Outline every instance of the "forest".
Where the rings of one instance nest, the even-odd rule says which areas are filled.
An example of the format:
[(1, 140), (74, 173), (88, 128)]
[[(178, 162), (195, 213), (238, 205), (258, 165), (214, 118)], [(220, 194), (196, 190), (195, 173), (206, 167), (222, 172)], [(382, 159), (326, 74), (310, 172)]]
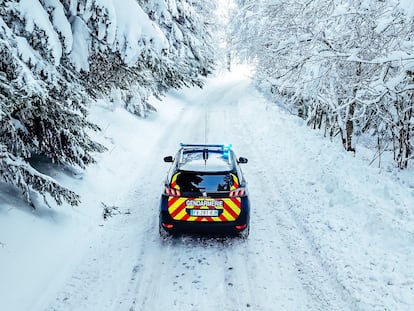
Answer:
[(414, 2), (407, 0), (387, 0), (375, 1), (353, 0), (315, 0), (307, 1), (285, 0), (240, 0), (233, 19), (232, 36), (235, 50), (244, 59), (253, 61), (257, 66), (256, 77), (259, 87), (276, 101), (281, 102), (291, 111), (307, 121), (310, 127), (323, 130), (326, 136), (333, 138), (338, 137), (347, 151), (355, 152), (357, 148), (355, 140), (363, 135), (365, 144), (377, 150), (376, 161), (380, 163), (383, 152), (392, 152), (395, 163), (401, 169), (407, 168), (413, 155), (414, 31)]
[(82, 169), (95, 161), (94, 154), (105, 151), (105, 147), (91, 138), (91, 132), (100, 130), (96, 125), (87, 120), (88, 110), (94, 100), (102, 98), (120, 105), (132, 113), (144, 117), (152, 108), (147, 101), (150, 96), (159, 97), (169, 89), (203, 84), (203, 78), (213, 71), (214, 51), (212, 36), (212, 15), (207, 12), (214, 12), (214, 3), (189, 0), (141, 0), (106, 1), (94, 0), (20, 0), (0, 0), (0, 175), (2, 180), (21, 189), (31, 205), (31, 191), (43, 195), (46, 205), (48, 194), (60, 205), (65, 201), (71, 205), (77, 205), (80, 199), (77, 194), (61, 186), (53, 179), (31, 166), (31, 158), (40, 155), (59, 165)]

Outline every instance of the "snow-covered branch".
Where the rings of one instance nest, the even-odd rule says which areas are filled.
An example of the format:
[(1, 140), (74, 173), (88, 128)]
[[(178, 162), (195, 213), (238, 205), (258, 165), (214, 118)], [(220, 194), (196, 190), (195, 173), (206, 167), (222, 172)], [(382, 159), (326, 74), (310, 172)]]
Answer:
[[(410, 159), (413, 150), (412, 111), (413, 101), (412, 78), (409, 74), (414, 67), (413, 57), (412, 24), (414, 13), (411, 4), (404, 0), (371, 1), (319, 0), (300, 1), (292, 0), (264, 0), (260, 1), (246, 0), (239, 3), (239, 10), (233, 18), (233, 33), (235, 48), (243, 58), (255, 60), (257, 64), (256, 77), (263, 90), (272, 94), (279, 101), (281, 97), (293, 112), (295, 111), (315, 128), (325, 127), (325, 132), (334, 133), (342, 133), (341, 139), (346, 149), (354, 151), (353, 137), (362, 133), (361, 124), (366, 132), (369, 127), (374, 133), (386, 122), (389, 135), (381, 135), (385, 139), (391, 139), (396, 147), (396, 157), (399, 167), (407, 167), (407, 162), (403, 158)], [(389, 123), (384, 117), (383, 110), (389, 111), (393, 121)]]
[(214, 3), (204, 4), (190, 0), (165, 1), (161, 0), (105, 0), (0, 0), (0, 143), (2, 147), (1, 164), (2, 180), (18, 187), (28, 195), (30, 189), (43, 195), (47, 193), (59, 204), (65, 201), (72, 205), (79, 203), (79, 198), (70, 191), (60, 186), (57, 182), (38, 172), (26, 162), (34, 155), (43, 155), (56, 164), (84, 168), (95, 161), (95, 153), (106, 151), (105, 147), (91, 139), (90, 132), (99, 131), (98, 127), (87, 120), (88, 107), (95, 98), (116, 96), (127, 110), (143, 117), (153, 108), (146, 102), (151, 95), (160, 96), (171, 88), (177, 88), (187, 85), (202, 85), (204, 76), (212, 71), (214, 59), (214, 50), (211, 43), (212, 13), (208, 11)]

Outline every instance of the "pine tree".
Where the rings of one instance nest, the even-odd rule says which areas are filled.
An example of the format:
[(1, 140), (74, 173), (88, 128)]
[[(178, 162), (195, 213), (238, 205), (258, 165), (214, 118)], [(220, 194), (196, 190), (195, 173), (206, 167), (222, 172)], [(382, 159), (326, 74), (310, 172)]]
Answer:
[(79, 197), (71, 191), (61, 186), (51, 178), (42, 174), (30, 166), (27, 161), (34, 155), (44, 155), (57, 164), (84, 167), (94, 161), (92, 153), (106, 150), (103, 146), (91, 140), (86, 131), (91, 130), (99, 130), (97, 126), (86, 120), (85, 96), (80, 88), (69, 80), (70, 72), (59, 73), (56, 66), (60, 60), (60, 47), (52, 46), (53, 27), (48, 23), (38, 24), (36, 19), (31, 19), (23, 3), (7, 2), (2, 4), (0, 14), (0, 97), (1, 113), (0, 118), (1, 176), (3, 181), (13, 184), (23, 190), (29, 203), (31, 203), (30, 190), (40, 193), (46, 199), (47, 193), (60, 205), (64, 200), (70, 204), (75, 205), (79, 203)]
[(104, 147), (91, 139), (88, 133), (100, 129), (87, 120), (88, 104), (93, 98), (118, 96), (128, 111), (143, 116), (152, 109), (147, 100), (151, 95), (160, 96), (170, 88), (177, 88), (186, 85), (202, 85), (202, 77), (210, 73), (213, 67), (214, 56), (210, 33), (212, 25), (206, 12), (210, 5), (188, 0), (141, 1), (141, 5), (136, 0), (110, 0), (106, 1), (90, 0), (0, 0), (0, 165), (1, 179), (18, 187), (23, 190), (29, 203), (31, 190), (40, 194), (46, 199), (49, 194), (59, 205), (65, 201), (73, 205), (79, 204), (79, 197), (50, 178), (30, 166), (30, 159), (37, 155), (42, 155), (59, 165), (84, 168), (94, 161), (94, 153), (105, 151)]
[(216, 6), (215, 1), (210, 1), (204, 2), (185, 0), (168, 0), (164, 2), (152, 0), (140, 0), (141, 5), (151, 19), (159, 25), (169, 43), (169, 48), (161, 63), (157, 66), (153, 68), (157, 74), (156, 77), (159, 89), (161, 93), (172, 87), (174, 88), (193, 85), (202, 86), (203, 82), (202, 77), (211, 73), (213, 69), (215, 56), (212, 35), (214, 28), (212, 20)]

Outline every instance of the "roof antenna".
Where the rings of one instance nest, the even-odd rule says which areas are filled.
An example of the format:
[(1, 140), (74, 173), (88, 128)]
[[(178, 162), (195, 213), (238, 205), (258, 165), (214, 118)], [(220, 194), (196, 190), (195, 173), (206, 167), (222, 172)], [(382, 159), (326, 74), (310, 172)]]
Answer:
[(205, 162), (205, 167), (206, 165), (206, 164), (208, 157), (208, 149), (204, 149), (203, 152), (203, 158)]

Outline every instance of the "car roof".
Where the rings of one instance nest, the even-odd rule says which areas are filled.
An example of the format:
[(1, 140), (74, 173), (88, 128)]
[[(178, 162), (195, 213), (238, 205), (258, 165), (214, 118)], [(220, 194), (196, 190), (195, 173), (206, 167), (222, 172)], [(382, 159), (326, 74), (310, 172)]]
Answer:
[(235, 170), (235, 165), (236, 165), (233, 152), (230, 145), (219, 145), (205, 144), (197, 145), (181, 144), (181, 147), (178, 153), (177, 165), (177, 169), (183, 171), (212, 172), (227, 172)]

